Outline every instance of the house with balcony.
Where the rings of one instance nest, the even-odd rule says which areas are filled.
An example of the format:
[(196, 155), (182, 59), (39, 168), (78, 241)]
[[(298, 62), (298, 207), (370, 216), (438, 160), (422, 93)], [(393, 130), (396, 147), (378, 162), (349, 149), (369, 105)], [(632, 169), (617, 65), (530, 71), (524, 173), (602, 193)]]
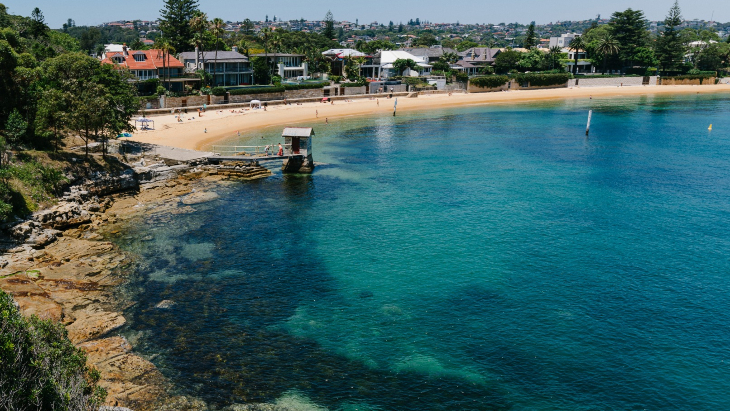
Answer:
[(254, 54), (252, 57), (256, 57), (265, 58), (270, 66), (275, 68), (277, 75), (283, 79), (287, 79), (307, 77), (309, 75), (308, 68), (308, 63), (303, 60), (305, 56), (301, 54), (271, 53)]
[(216, 51), (208, 51), (200, 52), (196, 51), (179, 53), (178, 58), (183, 63), (186, 72), (191, 74), (199, 69), (203, 69), (212, 76), (212, 86), (226, 86), (249, 85), (254, 83), (253, 72), (250, 63), (249, 58), (242, 54), (238, 53), (237, 48), (232, 51), (218, 51), (216, 56)]
[[(586, 74), (595, 73), (595, 68), (592, 63), (588, 58), (588, 54), (587, 51), (580, 49), (576, 51), (568, 48), (563, 48), (561, 53), (566, 53), (568, 56), (568, 61), (564, 64), (566, 64), (566, 71), (573, 73), (582, 74)], [(576, 56), (578, 58), (577, 69), (575, 67), (575, 60)]]
[(167, 54), (163, 54), (163, 51), (158, 49), (142, 50), (129, 50), (126, 45), (122, 45), (122, 51), (107, 51), (102, 61), (103, 64), (111, 64), (118, 68), (125, 68), (129, 70), (136, 80), (141, 81), (153, 79), (160, 79), (162, 84), (169, 88), (170, 91), (183, 91), (186, 84), (193, 83), (200, 80), (196, 78), (186, 78), (184, 71), (184, 66), (178, 59), (171, 55)]
[[(372, 59), (367, 59), (366, 63), (360, 67), (364, 76), (372, 78), (387, 78), (400, 75), (409, 76), (425, 76), (430, 74), (432, 66), (428, 63), (429, 59), (428, 56), (416, 56), (408, 52), (400, 50), (386, 51), (388, 50), (381, 50), (372, 57)], [(398, 59), (406, 60), (410, 59), (416, 62), (416, 69), (407, 69), (402, 73), (398, 73), (393, 64)]]

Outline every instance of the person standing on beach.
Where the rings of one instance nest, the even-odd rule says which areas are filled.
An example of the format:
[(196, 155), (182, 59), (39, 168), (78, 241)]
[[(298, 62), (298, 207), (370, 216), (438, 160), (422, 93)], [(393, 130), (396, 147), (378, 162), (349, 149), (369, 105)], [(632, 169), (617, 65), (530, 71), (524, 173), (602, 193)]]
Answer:
[(325, 119), (325, 124), (329, 125), (327, 124), (330, 124), (328, 122), (328, 118)]
[(376, 104), (379, 108), (379, 101), (380, 100), (376, 99)]
[(316, 118), (318, 118), (318, 110), (316, 110)]

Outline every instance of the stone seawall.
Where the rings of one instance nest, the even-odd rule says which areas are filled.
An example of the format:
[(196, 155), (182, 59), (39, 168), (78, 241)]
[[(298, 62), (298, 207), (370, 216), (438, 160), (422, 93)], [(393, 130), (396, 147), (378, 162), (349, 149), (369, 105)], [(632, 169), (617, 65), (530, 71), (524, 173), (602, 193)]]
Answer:
[(472, 93), (497, 92), (507, 90), (509, 89), (509, 83), (505, 83), (505, 84), (499, 87), (495, 87), (491, 88), (487, 87), (482, 87), (476, 86), (470, 83), (469, 81), (467, 89), (468, 93)]
[[(641, 86), (644, 82), (644, 77), (623, 77), (601, 78), (592, 78), (587, 76), (569, 80), (569, 87), (609, 87), (632, 86)], [(648, 85), (657, 85), (657, 76), (650, 76)]]
[(661, 78), (660, 85), (716, 85), (716, 77), (708, 77), (710, 78), (698, 79), (679, 79), (665, 78)]
[(358, 87), (342, 87), (343, 93), (342, 91), (342, 95), (348, 96), (355, 95), (359, 95), (366, 94), (366, 86), (362, 86)]

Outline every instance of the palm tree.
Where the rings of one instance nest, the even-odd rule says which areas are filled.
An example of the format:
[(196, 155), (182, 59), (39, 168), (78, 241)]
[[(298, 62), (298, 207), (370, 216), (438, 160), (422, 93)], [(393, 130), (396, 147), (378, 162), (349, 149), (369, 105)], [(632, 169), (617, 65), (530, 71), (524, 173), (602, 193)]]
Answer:
[(162, 67), (163, 67), (161, 82), (164, 83), (165, 75), (165, 57), (164, 55), (165, 51), (170, 44), (168, 39), (162, 37), (158, 37), (155, 41), (155, 48), (161, 52), (162, 52)]
[(578, 67), (578, 52), (579, 50), (583, 50), (585, 49), (585, 45), (581, 37), (576, 37), (570, 42), (569, 46), (569, 50), (572, 50), (574, 53), (574, 74), (577, 73)]
[(549, 49), (549, 54), (551, 58), (552, 63), (551, 70), (556, 68), (556, 64), (555, 60), (557, 56), (561, 54), (562, 50), (559, 46), (554, 46)]
[(175, 50), (171, 43), (168, 39), (161, 39), (159, 47), (162, 52), (163, 70), (163, 82), (166, 75), (167, 77), (167, 86), (168, 92), (170, 89), (169, 61), (170, 52), (174, 54)]
[[(215, 49), (214, 68), (214, 72), (218, 71), (217, 65), (217, 61), (218, 45), (220, 36), (225, 33), (225, 27), (226, 25), (221, 18), (215, 18), (211, 23), (211, 31), (216, 37)], [(215, 74), (214, 76), (214, 86), (215, 84)]]
[[(198, 11), (190, 20), (190, 24), (191, 28), (195, 33), (192, 40), (191, 39), (191, 44), (198, 48), (198, 52), (201, 53), (198, 57), (202, 56), (203, 69), (205, 67), (204, 60), (203, 46), (205, 41), (205, 35), (204, 34), (208, 26), (207, 14)], [(196, 70), (200, 68), (201, 67), (196, 67)]]
[(620, 48), (620, 44), (612, 35), (608, 34), (606, 36), (600, 39), (596, 49), (597, 52), (603, 55), (603, 67), (602, 74), (605, 74), (606, 70), (608, 56), (614, 55), (619, 53)]

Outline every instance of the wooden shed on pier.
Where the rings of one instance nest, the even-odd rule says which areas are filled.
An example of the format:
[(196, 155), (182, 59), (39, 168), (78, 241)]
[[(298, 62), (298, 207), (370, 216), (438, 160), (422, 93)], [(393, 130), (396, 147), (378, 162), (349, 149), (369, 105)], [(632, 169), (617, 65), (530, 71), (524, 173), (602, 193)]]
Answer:
[(315, 134), (312, 128), (298, 127), (288, 127), (283, 130), (282, 135), (284, 139), (284, 154), (290, 157), (283, 162), (282, 171), (290, 173), (312, 173), (314, 166), (312, 155), (312, 138)]

